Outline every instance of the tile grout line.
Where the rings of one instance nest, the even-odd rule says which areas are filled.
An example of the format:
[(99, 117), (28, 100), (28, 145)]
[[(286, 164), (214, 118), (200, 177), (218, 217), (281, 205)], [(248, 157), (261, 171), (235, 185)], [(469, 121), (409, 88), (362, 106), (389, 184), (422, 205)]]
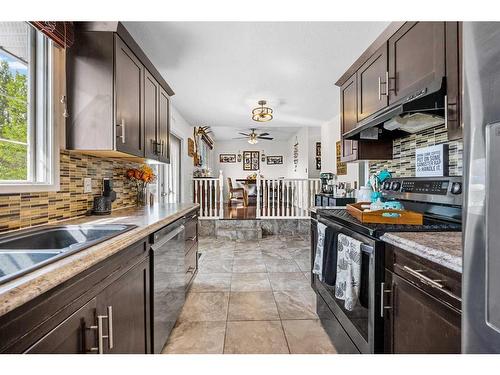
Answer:
[(274, 291), (272, 288), (272, 286), (269, 277), (269, 273), (266, 273), (266, 275), (270, 284), (271, 288), (271, 293), (273, 297), (274, 302), (278, 313), (279, 319), (280, 324), (288, 351), (288, 354), (292, 354), (291, 351), (289, 343), (283, 326), (281, 315), (280, 311), (278, 307), (278, 304), (275, 297)]

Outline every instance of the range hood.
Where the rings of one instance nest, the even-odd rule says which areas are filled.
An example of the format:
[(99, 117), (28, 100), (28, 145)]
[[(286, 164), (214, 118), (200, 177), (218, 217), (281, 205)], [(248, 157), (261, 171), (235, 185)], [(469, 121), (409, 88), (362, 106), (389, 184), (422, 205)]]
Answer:
[(446, 88), (445, 79), (443, 79), (440, 85), (434, 90), (430, 87), (424, 88), (366, 119), (359, 123), (356, 128), (344, 134), (344, 138), (357, 140), (362, 139), (394, 138), (418, 132), (428, 128), (434, 127), (445, 123), (445, 102)]

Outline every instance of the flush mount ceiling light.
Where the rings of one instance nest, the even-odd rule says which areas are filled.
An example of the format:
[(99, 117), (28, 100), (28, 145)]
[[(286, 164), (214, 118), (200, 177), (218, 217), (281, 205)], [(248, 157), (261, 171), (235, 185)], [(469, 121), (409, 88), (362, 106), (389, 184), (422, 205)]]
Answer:
[(252, 111), (252, 118), (254, 121), (261, 122), (265, 122), (269, 121), (273, 119), (273, 114), (272, 116), (273, 111), (270, 107), (266, 107), (267, 102), (264, 100), (259, 100), (258, 103), (260, 107), (254, 108)]

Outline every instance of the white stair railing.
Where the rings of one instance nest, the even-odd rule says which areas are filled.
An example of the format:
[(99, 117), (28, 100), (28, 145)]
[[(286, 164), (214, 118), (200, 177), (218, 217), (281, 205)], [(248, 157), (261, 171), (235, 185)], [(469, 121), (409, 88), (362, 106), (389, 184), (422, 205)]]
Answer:
[(193, 178), (193, 201), (200, 204), (200, 210), (199, 219), (216, 219), (223, 218), (224, 207), (223, 204), (223, 175), (221, 170), (218, 178), (213, 177), (207, 178)]
[(256, 214), (257, 218), (273, 218), (277, 219), (284, 218), (302, 218), (309, 217), (309, 208), (315, 205), (315, 194), (319, 193), (320, 189), (320, 179), (315, 178), (303, 179), (265, 179), (257, 176), (257, 201)]

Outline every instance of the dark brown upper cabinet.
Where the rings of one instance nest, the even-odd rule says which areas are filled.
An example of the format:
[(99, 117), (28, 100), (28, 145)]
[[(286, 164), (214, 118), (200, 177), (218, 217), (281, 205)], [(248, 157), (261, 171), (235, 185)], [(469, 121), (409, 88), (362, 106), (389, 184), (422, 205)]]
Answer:
[[(365, 140), (359, 141), (343, 139), (341, 145), (341, 162), (350, 162), (362, 160), (383, 160), (392, 159), (392, 142), (388, 140), (378, 142), (378, 141)], [(341, 88), (341, 94), (340, 98), (341, 108), (340, 118), (341, 122), (341, 133), (343, 134), (355, 128), (358, 121), (359, 105), (358, 100), (359, 96), (358, 83), (356, 73), (352, 77), (347, 80)]]
[[(68, 104), (70, 115), (67, 121), (66, 141), (68, 149), (80, 150), (97, 156), (150, 158), (168, 163), (168, 145), (161, 146), (168, 138), (168, 108), (161, 110), (165, 103), (161, 96), (162, 91), (168, 99), (175, 94), (120, 22), (76, 22), (75, 27), (75, 45), (68, 51), (67, 66)], [(162, 117), (166, 111), (167, 118)]]
[(387, 45), (385, 44), (377, 51), (361, 66), (357, 72), (357, 94), (358, 98), (357, 109), (357, 120), (358, 122), (368, 117), (374, 113), (386, 107), (388, 103), (387, 83), (388, 79), (387, 60)]
[(388, 40), (389, 56), (389, 104), (396, 102), (410, 95), (414, 94), (423, 88), (432, 85), (440, 85), (443, 77), (445, 77), (445, 22), (408, 22), (403, 26)]
[(144, 105), (145, 151), (145, 157), (151, 159), (156, 158), (159, 153), (160, 148), (159, 137), (159, 109), (160, 87), (158, 83), (150, 73), (146, 70), (144, 74)]
[(144, 132), (143, 101), (142, 89), (144, 74), (144, 67), (126, 44), (117, 36), (115, 36), (115, 117), (116, 150), (132, 155), (140, 157), (144, 157)]
[[(361, 129), (365, 129), (370, 122), (389, 109), (423, 95), (427, 92), (435, 92), (446, 88), (445, 112), (448, 140), (458, 139), (462, 137), (461, 102), (461, 77), (460, 73), (461, 59), (461, 24), (457, 22), (393, 22), (351, 66), (335, 84), (340, 87), (341, 132), (343, 139), (349, 133), (349, 138), (364, 143), (368, 134), (360, 135)], [(360, 160), (353, 156), (353, 150), (360, 151), (363, 145), (343, 142), (347, 159)], [(386, 142), (386, 138), (401, 136), (405, 134), (397, 131), (391, 132), (379, 133), (379, 143)], [(356, 90), (356, 102), (353, 97), (353, 90)], [(351, 111), (356, 108), (356, 117)]]
[(167, 163), (171, 162), (170, 161), (170, 98), (167, 92), (160, 86), (159, 101), (159, 147), (159, 161)]
[(342, 133), (345, 133), (355, 128), (358, 122), (357, 115), (357, 82), (356, 75), (354, 75), (346, 81), (342, 86), (340, 90), (341, 124)]

